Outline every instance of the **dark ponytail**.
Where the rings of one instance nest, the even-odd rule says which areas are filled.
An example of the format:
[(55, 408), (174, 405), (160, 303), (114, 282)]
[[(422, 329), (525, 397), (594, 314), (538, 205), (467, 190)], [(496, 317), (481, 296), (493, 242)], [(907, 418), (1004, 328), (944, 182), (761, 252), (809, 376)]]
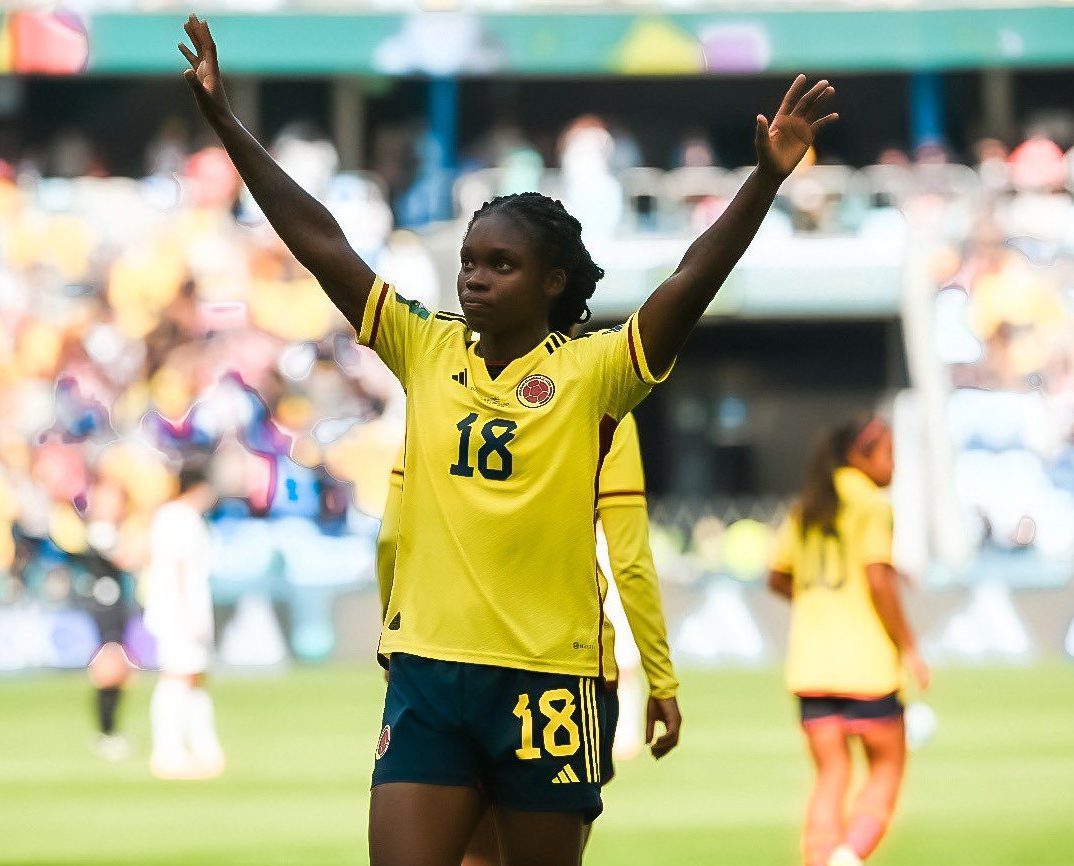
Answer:
[(834, 480), (835, 470), (847, 464), (850, 452), (858, 438), (872, 420), (872, 416), (865, 416), (843, 424), (829, 431), (815, 449), (809, 463), (805, 481), (798, 505), (802, 535), (806, 534), (810, 528), (817, 527), (826, 535), (836, 535), (836, 524), (840, 503)]
[(517, 220), (532, 232), (541, 257), (548, 267), (562, 269), (566, 275), (565, 291), (552, 303), (548, 322), (550, 330), (568, 333), (573, 326), (589, 321), (592, 314), (586, 302), (594, 295), (597, 282), (604, 277), (604, 270), (594, 263), (581, 238), (581, 223), (557, 201), (535, 191), (496, 197), (476, 211), (470, 221), (467, 232), (479, 218), (492, 213), (504, 213)]

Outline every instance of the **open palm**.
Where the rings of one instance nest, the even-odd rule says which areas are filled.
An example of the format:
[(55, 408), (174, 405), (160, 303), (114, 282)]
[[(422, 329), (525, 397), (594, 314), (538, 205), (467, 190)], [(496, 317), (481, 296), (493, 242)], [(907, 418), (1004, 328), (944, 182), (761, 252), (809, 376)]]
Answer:
[(191, 14), (184, 25), (184, 29), (194, 46), (195, 51), (191, 51), (185, 43), (179, 43), (179, 48), (192, 68), (185, 71), (183, 76), (191, 87), (203, 113), (230, 111), (220, 74), (215, 43), (212, 37), (207, 23)]
[(827, 80), (821, 80), (808, 89), (806, 75), (798, 75), (786, 93), (771, 125), (763, 115), (758, 115), (755, 142), (759, 168), (781, 179), (787, 177), (795, 168), (813, 144), (819, 130), (838, 119), (838, 113), (825, 113), (825, 106), (836, 91)]

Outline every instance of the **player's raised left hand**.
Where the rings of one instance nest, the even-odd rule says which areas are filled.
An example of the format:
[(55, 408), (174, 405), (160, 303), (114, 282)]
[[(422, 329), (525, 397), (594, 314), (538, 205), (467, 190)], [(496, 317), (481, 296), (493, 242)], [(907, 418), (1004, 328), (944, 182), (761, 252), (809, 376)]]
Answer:
[[(678, 744), (682, 719), (676, 698), (660, 699), (651, 696), (648, 701), (646, 716), (646, 741), (650, 746), (651, 754), (657, 759), (661, 758), (673, 749)], [(654, 739), (655, 735), (655, 726), (657, 722), (661, 722), (665, 729), (664, 733)]]
[(799, 74), (786, 93), (772, 123), (763, 115), (757, 115), (755, 144), (760, 172), (780, 182), (791, 173), (813, 144), (817, 133), (824, 127), (838, 119), (838, 114), (826, 111), (827, 104), (836, 91), (827, 80), (822, 80), (807, 89), (808, 82), (805, 75)]
[(226, 117), (231, 111), (224, 89), (217, 56), (217, 48), (209, 29), (207, 22), (192, 14), (183, 26), (196, 51), (192, 51), (182, 42), (178, 46), (191, 67), (183, 73), (193, 92), (200, 110), (210, 121), (218, 117)]

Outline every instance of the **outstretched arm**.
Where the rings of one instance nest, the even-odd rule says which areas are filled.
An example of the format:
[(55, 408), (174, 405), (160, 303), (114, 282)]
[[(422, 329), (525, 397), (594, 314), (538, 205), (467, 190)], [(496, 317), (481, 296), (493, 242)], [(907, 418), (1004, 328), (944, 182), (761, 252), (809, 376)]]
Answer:
[(918, 652), (913, 632), (907, 621), (902, 607), (897, 584), (898, 578), (894, 568), (886, 563), (873, 563), (866, 566), (868, 586), (875, 610), (889, 636), (907, 665), (922, 691), (927, 690), (931, 681), (931, 670)]
[[(608, 542), (609, 561), (631, 632), (638, 647), (650, 690), (646, 711), (646, 740), (654, 757), (661, 758), (678, 745), (683, 720), (676, 698), (678, 686), (671, 661), (658, 577), (649, 542), (649, 526), (647, 509), (643, 498), (640, 503), (600, 507), (599, 514)], [(663, 723), (664, 731), (657, 736), (656, 722)]]
[(771, 125), (763, 115), (757, 116), (755, 142), (758, 162), (756, 168), (719, 219), (691, 245), (675, 272), (659, 286), (641, 308), (638, 318), (638, 330), (650, 369), (662, 372), (667, 369), (711, 301), (749, 245), (773, 202), (780, 184), (792, 172), (811, 146), (818, 131), (838, 118), (837, 114), (824, 112), (825, 105), (835, 91), (825, 79), (807, 89), (807, 77), (799, 75), (788, 90)]
[(233, 114), (223, 88), (215, 45), (206, 22), (191, 14), (184, 28), (195, 48), (193, 52), (182, 42), (178, 47), (192, 67), (183, 74), (193, 92), (200, 111), (215, 131), (243, 180), (273, 227), (296, 258), (319, 282), (335, 305), (355, 328), (359, 329), (366, 300), (375, 278), (374, 273), (349, 245), (340, 226), (325, 207), (290, 178)]

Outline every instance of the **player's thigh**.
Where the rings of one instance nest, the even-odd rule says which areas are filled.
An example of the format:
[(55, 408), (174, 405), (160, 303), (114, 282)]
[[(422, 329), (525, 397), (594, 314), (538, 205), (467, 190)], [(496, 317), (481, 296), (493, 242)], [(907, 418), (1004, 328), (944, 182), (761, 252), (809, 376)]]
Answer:
[(474, 830), (467, 847), (462, 866), (500, 866), (501, 862), (498, 839), (495, 830), (495, 822), (492, 808), (486, 809)]
[(395, 782), (378, 785), (371, 792), (369, 827), (369, 849), (371, 866), (457, 866), (461, 862), (468, 842), (486, 806), (481, 794), (474, 787)]
[(193, 684), (193, 679), (207, 672), (211, 659), (211, 647), (205, 642), (179, 634), (158, 637), (157, 647), (158, 663), (162, 674), (184, 678)]
[(501, 806), (494, 806), (496, 829), (504, 866), (580, 866), (582, 853), (584, 825), (582, 815), (578, 813), (538, 812), (517, 810)]
[(871, 770), (881, 770), (900, 778), (904, 770), (906, 759), (906, 744), (905, 725), (902, 717), (877, 722), (862, 727), (859, 732)]
[(810, 754), (819, 775), (837, 778), (849, 778), (851, 767), (851, 758), (845, 725), (845, 719), (836, 712), (820, 715), (809, 711), (803, 699), (802, 727)]

